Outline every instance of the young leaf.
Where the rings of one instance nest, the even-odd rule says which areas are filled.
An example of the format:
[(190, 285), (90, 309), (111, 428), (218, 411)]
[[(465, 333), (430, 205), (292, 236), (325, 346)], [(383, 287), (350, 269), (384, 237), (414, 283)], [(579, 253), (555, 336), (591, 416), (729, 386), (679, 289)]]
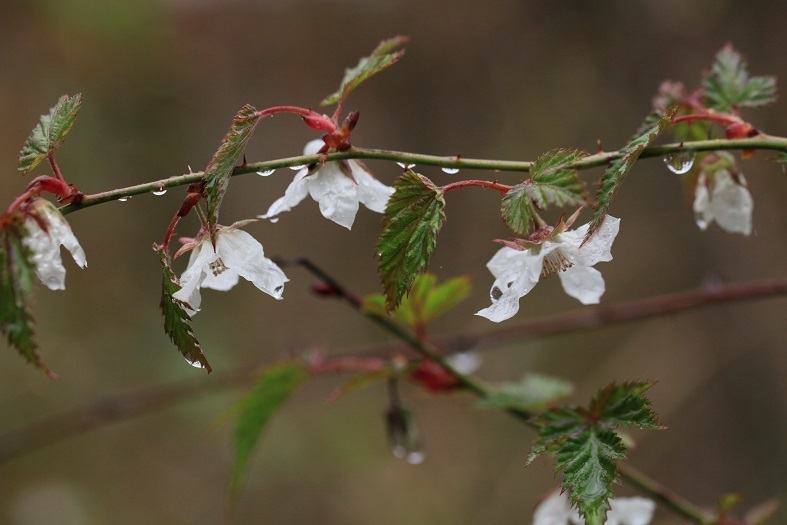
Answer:
[(0, 330), (10, 344), (28, 361), (53, 378), (57, 377), (44, 363), (34, 336), (33, 319), (29, 308), (31, 299), (35, 272), (35, 267), (31, 260), (31, 253), (22, 240), (27, 233), (21, 223), (9, 220), (3, 222), (0, 232)]
[(475, 403), (476, 408), (485, 409), (507, 410), (511, 409), (528, 411), (529, 412), (543, 410), (557, 401), (566, 397), (573, 392), (573, 385), (565, 380), (540, 374), (530, 373), (521, 381), (517, 383), (510, 382), (501, 384), (488, 396)]
[(572, 406), (556, 408), (539, 415), (535, 420), (538, 429), (538, 436), (528, 459), (528, 464), (545, 451), (555, 451), (557, 459), (556, 470), (563, 472), (563, 490), (571, 490), (571, 501), (588, 523), (602, 523), (608, 509), (608, 500), (612, 495), (611, 484), (619, 481), (615, 460), (625, 459), (625, 446), (615, 430), (618, 426), (660, 428), (655, 415), (650, 408), (650, 402), (642, 395), (652, 384), (645, 382), (629, 382), (618, 385), (614, 383), (601, 390), (592, 400), (589, 408), (584, 409)]
[(436, 237), (445, 218), (443, 210), (445, 203), (442, 191), (424, 176), (408, 171), (394, 181), (395, 191), (387, 203), (383, 220), (383, 228), (377, 247), (378, 269), (387, 299), (389, 307), (393, 309), (398, 305), (401, 299), (409, 290), (417, 274), (425, 269), (436, 246)]
[(201, 346), (194, 334), (190, 323), (191, 319), (185, 308), (184, 303), (172, 296), (181, 288), (171, 268), (168, 255), (161, 247), (154, 247), (159, 254), (162, 266), (163, 274), (162, 296), (160, 306), (164, 319), (165, 332), (176, 346), (188, 363), (197, 368), (205, 368), (209, 374), (212, 369), (202, 351)]
[(76, 115), (81, 105), (81, 93), (71, 97), (64, 95), (59, 99), (55, 106), (51, 108), (49, 114), (40, 116), (40, 121), (34, 128), (27, 140), (20, 153), (18, 171), (26, 173), (33, 169), (45, 158), (61, 146), (75, 121)]
[(629, 170), (645, 148), (651, 144), (671, 122), (675, 114), (677, 107), (673, 106), (658, 120), (649, 128), (629, 142), (620, 152), (620, 156), (611, 163), (602, 178), (596, 198), (597, 204), (584, 241), (589, 239), (600, 226), (615, 194)]
[(323, 100), (320, 105), (325, 106), (333, 104), (345, 99), (351, 91), (367, 79), (394, 64), (404, 55), (404, 50), (394, 51), (399, 47), (405, 44), (409, 39), (404, 36), (398, 36), (382, 41), (369, 56), (361, 58), (358, 64), (353, 68), (346, 69), (340, 88), (334, 93)]
[(242, 484), (252, 454), (263, 430), (270, 419), (287, 399), (309, 376), (307, 371), (302, 364), (295, 362), (288, 362), (275, 365), (265, 370), (249, 393), (239, 404), (239, 419), (235, 429), (235, 451), (230, 486), (230, 491), (236, 495)]
[(259, 120), (259, 116), (255, 108), (247, 104), (235, 116), (229, 133), (224, 137), (222, 143), (205, 170), (203, 178), (205, 185), (204, 189), (208, 211), (208, 219), (212, 236), (218, 223), (219, 209), (235, 165), (242, 154)]
[(517, 234), (521, 235), (525, 235), (529, 232), (531, 219), (533, 218), (532, 199), (527, 187), (531, 182), (528, 181), (515, 185), (503, 197), (501, 203), (501, 217), (509, 228)]
[(710, 107), (716, 110), (726, 112), (733, 111), (739, 107), (753, 107), (765, 105), (773, 102), (776, 98), (776, 79), (771, 76), (760, 76), (750, 77), (747, 70), (747, 65), (738, 52), (733, 49), (732, 45), (728, 44), (717, 53), (711, 71), (704, 76), (703, 87)]

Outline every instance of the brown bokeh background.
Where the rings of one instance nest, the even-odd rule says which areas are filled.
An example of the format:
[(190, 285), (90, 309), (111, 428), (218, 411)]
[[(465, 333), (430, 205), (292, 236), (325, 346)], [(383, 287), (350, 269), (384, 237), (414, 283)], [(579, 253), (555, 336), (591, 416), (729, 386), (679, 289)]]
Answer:
[[(730, 41), (749, 58), (751, 72), (787, 79), (783, 4), (725, 0), (609, 2), (306, 0), (141, 0), (136, 2), (84, 0), (28, 0), (0, 6), (0, 154), (2, 202), (10, 202), (26, 185), (15, 169), (18, 152), (35, 121), (62, 93), (83, 93), (85, 106), (58, 160), (66, 178), (88, 193), (180, 174), (206, 165), (235, 113), (246, 102), (261, 108), (283, 103), (312, 107), (337, 87), (342, 71), (384, 38), (402, 33), (412, 37), (404, 60), (355, 91), (345, 108), (362, 112), (353, 138), (356, 145), (481, 158), (530, 159), (553, 147), (619, 148), (639, 125), (661, 80), (672, 77), (694, 87), (722, 44)], [(611, 380), (656, 379), (650, 396), (669, 431), (638, 433), (632, 462), (696, 502), (711, 506), (722, 492), (741, 492), (746, 506), (787, 493), (785, 299), (720, 306), (630, 325), (485, 349), (483, 378), (512, 381), (531, 371), (560, 375), (575, 382), (577, 403)], [(338, 380), (327, 378), (310, 383), (271, 424), (256, 455), (238, 511), (238, 523), (409, 524), (529, 523), (536, 500), (556, 484), (548, 459), (523, 468), (533, 432), (502, 414), (474, 411), (468, 398), (432, 398), (411, 387), (403, 392), (423, 427), (427, 461), (410, 467), (388, 454), (382, 417), (386, 399), (382, 384), (354, 392), (332, 405), (324, 402)], [(66, 292), (38, 290), (35, 310), (44, 357), (64, 379), (50, 382), (6, 347), (0, 354), (0, 433), (109, 395), (166, 382), (201, 377), (207, 391), (213, 379), (186, 365), (163, 334), (158, 308), (160, 271), (151, 243), (160, 240), (183, 195), (179, 190), (158, 198), (147, 194), (68, 216), (86, 252), (90, 267), (80, 272), (69, 259)], [(12, 524), (207, 524), (222, 522), (232, 446), (227, 411), (243, 390), (216, 392), (64, 441), (0, 465), (0, 522)], [(787, 183), (783, 171), (760, 152), (742, 165), (755, 198), (754, 233), (748, 239), (713, 227), (704, 234), (695, 226), (679, 181), (658, 159), (638, 162), (609, 211), (623, 219), (612, 262), (600, 266), (608, 285), (605, 304), (712, 283), (785, 276)], [(194, 326), (217, 373), (246, 364), (250, 367), (317, 346), (334, 353), (387, 339), (384, 333), (342, 305), (310, 296), (311, 275), (291, 268), (284, 301), (277, 303), (244, 282), (229, 293), (207, 292)], [(308, 256), (362, 294), (378, 290), (372, 257), (380, 217), (362, 208), (351, 233), (323, 219), (309, 199), (275, 224), (261, 223), (249, 227), (269, 255)], [(443, 278), (472, 272), (476, 284), (473, 296), (434, 326), (436, 333), (490, 328), (490, 322), (471, 314), (487, 305), (491, 277), (483, 267), (497, 247), (488, 241), (508, 234), (497, 214), (498, 196), (489, 191), (451, 193), (432, 269)], [(283, 192), (293, 173), (283, 169), (267, 180), (251, 175), (233, 179), (222, 214), (224, 223), (256, 216)], [(264, 120), (246, 152), (250, 162), (295, 155), (315, 134), (292, 116)], [(518, 320), (581, 308), (550, 279), (523, 300)], [(746, 113), (759, 128), (784, 136), (787, 108), (782, 100), (770, 108)], [(398, 170), (391, 163), (370, 163), (378, 177), (390, 184)], [(452, 177), (427, 166), (421, 172), (443, 184)], [(681, 522), (660, 509), (656, 523)], [(193, 235), (193, 217), (178, 232)], [(516, 175), (499, 174), (500, 181), (516, 182)]]

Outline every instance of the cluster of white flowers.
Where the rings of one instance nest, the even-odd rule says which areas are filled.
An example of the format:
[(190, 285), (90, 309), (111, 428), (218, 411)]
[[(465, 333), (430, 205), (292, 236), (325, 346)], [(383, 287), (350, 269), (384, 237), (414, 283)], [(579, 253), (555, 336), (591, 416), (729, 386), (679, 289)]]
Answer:
[(36, 199), (31, 203), (30, 214), (25, 220), (24, 226), (28, 234), (22, 241), (31, 252), (37, 275), (43, 284), (52, 290), (65, 290), (65, 277), (66, 271), (63, 265), (60, 253), (61, 245), (65, 247), (71, 254), (75, 262), (83, 269), (87, 266), (85, 253), (64, 217), (51, 203), (43, 199)]
[[(655, 503), (651, 500), (639, 497), (610, 499), (610, 507), (606, 519), (606, 525), (648, 525), (652, 519), (655, 509)], [(534, 513), (533, 525), (584, 525), (585, 521), (581, 518), (576, 510), (571, 507), (569, 499), (566, 494), (556, 491), (539, 504)]]

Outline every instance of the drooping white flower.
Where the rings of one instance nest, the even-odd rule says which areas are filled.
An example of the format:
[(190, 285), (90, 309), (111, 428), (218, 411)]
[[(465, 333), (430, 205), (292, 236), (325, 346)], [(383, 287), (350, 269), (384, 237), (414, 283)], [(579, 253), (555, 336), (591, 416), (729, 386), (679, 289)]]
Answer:
[(561, 221), (555, 228), (547, 227), (534, 234), (536, 240), (522, 241), (514, 248), (511, 243), (499, 250), (486, 265), (496, 279), (490, 293), (493, 304), (475, 314), (497, 322), (509, 319), (518, 312), (520, 298), (529, 293), (541, 278), (557, 273), (565, 292), (585, 304), (597, 304), (605, 291), (605, 282), (600, 272), (592, 267), (597, 263), (612, 260), (611, 246), (618, 232), (620, 219), (607, 215), (598, 231), (582, 246), (583, 240), (588, 230), (588, 223), (572, 231), (566, 231), (573, 221), (573, 216), (566, 225)]
[[(606, 525), (648, 525), (652, 519), (656, 504), (651, 500), (639, 497), (625, 498), (609, 499), (610, 508), (606, 518)], [(571, 507), (567, 494), (556, 491), (538, 505), (534, 514), (533, 525), (566, 525), (570, 523), (576, 525), (584, 525), (585, 521), (581, 518), (576, 510)]]
[[(342, 226), (351, 229), (360, 203), (364, 204), (368, 209), (383, 214), (387, 202), (394, 190), (378, 181), (363, 164), (355, 160), (350, 160), (346, 162), (350, 169), (354, 180), (343, 173), (338, 162), (327, 162), (309, 176), (307, 168), (302, 168), (295, 176), (293, 181), (285, 191), (285, 195), (277, 200), (271, 205), (266, 214), (258, 217), (265, 219), (273, 219), (281, 213), (289, 211), (298, 204), (308, 195), (318, 202), (322, 215)], [(304, 155), (316, 154), (324, 144), (318, 139), (308, 143), (304, 149)]]
[(246, 232), (232, 226), (220, 227), (216, 235), (216, 247), (215, 252), (208, 233), (204, 232), (195, 240), (187, 267), (180, 278), (181, 289), (172, 296), (190, 306), (191, 314), (199, 310), (201, 303), (200, 288), (208, 288), (226, 292), (236, 285), (241, 277), (251, 282), (259, 289), (278, 300), (282, 299), (284, 283), (289, 280), (278, 266), (272, 261), (264, 256), (262, 245)]
[(715, 220), (721, 227), (729, 232), (750, 235), (752, 227), (753, 200), (742, 174), (737, 175), (737, 181), (727, 169), (719, 169), (710, 176), (704, 172), (700, 173), (697, 180), (693, 208), (697, 225), (704, 231)]
[(75, 262), (83, 269), (87, 266), (85, 253), (64, 217), (55, 207), (52, 203), (43, 199), (35, 199), (29, 209), (30, 216), (26, 218), (24, 226), (28, 234), (22, 241), (32, 253), (32, 261), (35, 265), (38, 278), (51, 290), (65, 290), (65, 277), (66, 271), (63, 265), (60, 253), (60, 245), (64, 246), (71, 254)]

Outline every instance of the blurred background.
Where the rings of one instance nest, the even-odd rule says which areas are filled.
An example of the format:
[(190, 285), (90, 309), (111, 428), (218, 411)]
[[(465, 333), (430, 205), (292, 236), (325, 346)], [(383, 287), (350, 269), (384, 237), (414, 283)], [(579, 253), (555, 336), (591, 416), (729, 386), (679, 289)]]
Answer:
[[(723, 44), (730, 41), (748, 58), (751, 74), (775, 74), (783, 87), (787, 74), (784, 4), (725, 0), (570, 2), (434, 0), (256, 0), (27, 0), (0, 5), (0, 154), (2, 202), (9, 203), (27, 184), (15, 171), (18, 153), (35, 122), (63, 93), (83, 93), (83, 109), (57, 160), (67, 179), (87, 194), (198, 170), (207, 164), (239, 107), (248, 102), (260, 108), (286, 104), (314, 107), (337, 88), (343, 72), (385, 38), (402, 33), (411, 37), (404, 60), (354, 91), (344, 109), (362, 112), (352, 140), (357, 145), (445, 155), (526, 160), (554, 147), (617, 149), (638, 128), (662, 79), (676, 79), (694, 88)], [(225, 416), (244, 389), (210, 389), (223, 371), (255, 366), (315, 347), (336, 354), (386, 340), (388, 335), (343, 305), (310, 295), (311, 275), (291, 267), (284, 301), (276, 302), (244, 281), (229, 293), (206, 291), (194, 326), (215, 372), (211, 377), (187, 365), (163, 333), (159, 311), (160, 267), (150, 244), (160, 241), (184, 194), (175, 189), (162, 196), (143, 195), (76, 213), (67, 217), (87, 254), (89, 268), (80, 272), (66, 254), (67, 291), (54, 293), (39, 286), (35, 310), (42, 353), (61, 381), (48, 380), (5, 345), (0, 354), (0, 434), (108, 396), (182, 380), (198, 381), (204, 395), (60, 442), (0, 465), (0, 522), (12, 524), (210, 524), (223, 522), (231, 454), (232, 426)], [(712, 507), (722, 493), (739, 492), (744, 498), (742, 509), (787, 492), (787, 400), (783, 379), (787, 374), (785, 298), (720, 306), (596, 331), (484, 348), (483, 378), (514, 381), (530, 371), (563, 376), (577, 385), (572, 400), (582, 403), (611, 380), (657, 379), (650, 395), (668, 432), (638, 432), (631, 462), (697, 503)], [(409, 385), (402, 393), (423, 427), (426, 462), (415, 467), (390, 456), (382, 417), (387, 402), (384, 384), (353, 392), (334, 404), (325, 400), (341, 379), (320, 377), (294, 396), (268, 429), (255, 458), (237, 513), (238, 523), (409, 524), (530, 523), (535, 503), (557, 484), (548, 458), (523, 467), (534, 433), (503, 414), (473, 410), (467, 397), (431, 397)], [(721, 282), (783, 277), (787, 252), (787, 180), (762, 151), (741, 164), (755, 198), (754, 233), (749, 237), (696, 228), (679, 180), (657, 159), (638, 162), (609, 211), (623, 220), (612, 262), (599, 266), (607, 282), (606, 304)], [(361, 295), (379, 290), (373, 257), (380, 216), (361, 208), (352, 233), (322, 218), (310, 198), (275, 224), (261, 222), (248, 228), (271, 256), (308, 256)], [(499, 218), (497, 193), (471, 190), (451, 193), (432, 268), (442, 279), (468, 273), (476, 276), (473, 295), (433, 327), (435, 334), (494, 328), (473, 313), (488, 305), (492, 279), (484, 265), (498, 248), (489, 240), (509, 235)], [(250, 174), (233, 180), (222, 211), (223, 224), (263, 214), (290, 182), (293, 172), (284, 169), (265, 179)], [(316, 134), (291, 115), (262, 121), (246, 153), (250, 162), (297, 155)], [(536, 287), (511, 323), (581, 308), (553, 279)], [(787, 135), (787, 105), (781, 100), (771, 107), (744, 113), (757, 127), (775, 135)], [(369, 163), (377, 177), (390, 184), (399, 171), (392, 163)], [(442, 185), (456, 177), (489, 176), (465, 171), (455, 177), (428, 167), (419, 170)], [(177, 229), (181, 235), (194, 235), (197, 224), (192, 216)], [(660, 508), (655, 523), (681, 523)], [(498, 174), (501, 182), (516, 183), (517, 174)]]

